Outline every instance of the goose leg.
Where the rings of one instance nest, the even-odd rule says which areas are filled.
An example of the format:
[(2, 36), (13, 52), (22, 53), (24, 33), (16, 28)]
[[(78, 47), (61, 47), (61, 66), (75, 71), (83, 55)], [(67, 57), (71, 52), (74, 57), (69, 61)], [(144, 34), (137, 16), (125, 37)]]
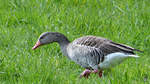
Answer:
[(89, 69), (85, 69), (80, 75), (80, 79), (81, 78), (83, 77), (88, 78), (89, 74), (90, 76), (91, 71)]
[(98, 71), (97, 69), (96, 69), (91, 72), (96, 74)]
[(99, 75), (100, 79), (102, 76), (103, 72), (104, 71), (100, 70)]
[[(101, 79), (103, 72), (101, 69), (98, 74)], [(91, 72), (96, 74), (98, 71), (99, 70), (94, 70)]]

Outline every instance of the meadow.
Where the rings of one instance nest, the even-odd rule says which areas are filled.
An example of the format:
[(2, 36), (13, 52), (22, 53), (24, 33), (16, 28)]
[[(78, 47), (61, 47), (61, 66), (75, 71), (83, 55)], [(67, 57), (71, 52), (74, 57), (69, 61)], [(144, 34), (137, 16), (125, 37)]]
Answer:
[[(150, 0), (0, 0), (0, 84), (150, 84), (150, 22)], [(85, 69), (71, 61), (66, 57), (62, 55), (59, 45), (56, 43), (41, 47), (33, 52), (32, 48), (40, 34), (47, 31), (56, 32), (60, 32), (67, 36), (70, 41), (82, 36), (89, 35), (94, 35), (104, 37), (113, 41), (125, 44), (144, 51), (144, 53), (136, 53), (141, 57), (137, 59), (129, 59), (124, 62), (118, 66), (113, 68), (110, 70), (105, 70), (103, 78), (99, 78), (98, 75), (92, 74), (90, 75), (89, 79), (82, 78), (81, 80), (79, 77), (80, 73)]]

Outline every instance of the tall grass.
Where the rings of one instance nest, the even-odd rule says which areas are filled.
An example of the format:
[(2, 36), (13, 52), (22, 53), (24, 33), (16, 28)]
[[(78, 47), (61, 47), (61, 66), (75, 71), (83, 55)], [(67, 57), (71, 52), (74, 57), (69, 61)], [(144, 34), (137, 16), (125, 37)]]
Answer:
[[(149, 0), (0, 0), (0, 83), (3, 84), (52, 84), (109, 84), (150, 84), (150, 29), (150, 5)], [(34, 51), (31, 50), (37, 39), (40, 34), (46, 31), (60, 32), (66, 35), (71, 41), (81, 36), (88, 35), (92, 35), (101, 36), (107, 38), (116, 42), (123, 43), (144, 51), (144, 53), (136, 53), (141, 57), (138, 59), (129, 59), (120, 65), (116, 67), (111, 69), (110, 71), (106, 70), (103, 77), (99, 79), (98, 75), (92, 74), (89, 79), (79, 79), (79, 75), (84, 69), (78, 65), (71, 61), (66, 57), (62, 55), (58, 44), (55, 43), (50, 45), (44, 46)]]

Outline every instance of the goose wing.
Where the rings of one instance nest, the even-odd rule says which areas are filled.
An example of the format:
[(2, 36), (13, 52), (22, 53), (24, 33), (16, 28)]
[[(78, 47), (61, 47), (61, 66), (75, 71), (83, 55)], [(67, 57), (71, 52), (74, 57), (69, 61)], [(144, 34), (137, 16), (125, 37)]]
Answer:
[(142, 52), (139, 50), (126, 45), (118, 43), (116, 43), (112, 41), (101, 37), (91, 36), (86, 36), (84, 37), (83, 37), (76, 39), (73, 43), (83, 46), (89, 46), (87, 47), (97, 48), (101, 50), (105, 55), (116, 52), (122, 52), (132, 54), (134, 54), (134, 51), (137, 51)]
[[(101, 61), (102, 63), (104, 59), (104, 56), (107, 56), (105, 55), (117, 52), (121, 52), (130, 54), (134, 54), (133, 50), (134, 51), (141, 51), (139, 50), (138, 50), (129, 46), (126, 45), (113, 42), (112, 41), (101, 37), (91, 36), (87, 36), (79, 38), (74, 41), (73, 40), (73, 44), (78, 46), (79, 49), (78, 49), (80, 53), (78, 53), (83, 55), (79, 55), (87, 58), (86, 59), (86, 60), (89, 65), (90, 63), (90, 66), (98, 65)], [(82, 54), (83, 53), (85, 54)]]

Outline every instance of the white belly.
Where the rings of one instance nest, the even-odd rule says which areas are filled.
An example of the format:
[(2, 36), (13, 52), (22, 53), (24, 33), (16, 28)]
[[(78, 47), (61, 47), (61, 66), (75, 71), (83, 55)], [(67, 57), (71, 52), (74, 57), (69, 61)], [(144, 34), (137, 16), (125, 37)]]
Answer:
[(105, 57), (103, 62), (99, 64), (100, 69), (108, 69), (117, 65), (118, 65), (126, 59), (130, 57), (134, 57), (134, 55), (129, 55), (122, 53), (119, 52), (115, 53), (109, 54), (106, 56)]

